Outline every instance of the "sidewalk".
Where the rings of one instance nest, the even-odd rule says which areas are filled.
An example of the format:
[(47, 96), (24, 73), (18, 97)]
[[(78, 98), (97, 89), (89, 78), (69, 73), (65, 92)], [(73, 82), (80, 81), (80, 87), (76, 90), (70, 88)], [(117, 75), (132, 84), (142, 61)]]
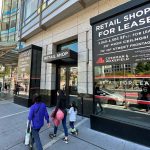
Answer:
[[(70, 143), (66, 144), (61, 140), (64, 136), (63, 131), (63, 127), (62, 129), (61, 125), (58, 131), (57, 137), (53, 139), (50, 139), (48, 135), (53, 132), (53, 126), (51, 126), (48, 130), (46, 126), (42, 127), (40, 134), (44, 150), (64, 150), (68, 149), (73, 150), (150, 150), (150, 148), (120, 139), (112, 136), (95, 131), (90, 129), (90, 122), (89, 118), (85, 118), (80, 116), (78, 116), (76, 125), (79, 130), (79, 134), (78, 136), (74, 136), (70, 134), (69, 135), (69, 142)], [(26, 122), (29, 109), (25, 107), (20, 106), (8, 101), (0, 101), (0, 150), (28, 150), (28, 149), (24, 144), (24, 138), (26, 126)], [(48, 108), (49, 114), (52, 110), (52, 108)]]
[(1, 92), (0, 93), (0, 101), (3, 100), (12, 100), (14, 95), (13, 96), (13, 91), (9, 91), (5, 92), (7, 91), (3, 91)]

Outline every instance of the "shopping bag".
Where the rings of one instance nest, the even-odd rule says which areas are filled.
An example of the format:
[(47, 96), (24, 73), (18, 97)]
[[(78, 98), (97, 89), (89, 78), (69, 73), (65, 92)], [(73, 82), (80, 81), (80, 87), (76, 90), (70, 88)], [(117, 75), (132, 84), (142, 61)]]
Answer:
[(52, 118), (56, 118), (56, 119), (61, 121), (62, 119), (63, 121), (64, 116), (64, 112), (60, 109), (56, 109), (56, 107), (53, 111), (52, 109), (52, 112), (50, 116)]
[(27, 123), (27, 127), (25, 135), (25, 145), (29, 145), (30, 141), (31, 133), (31, 124), (28, 120)]
[(52, 112), (50, 116), (52, 119), (53, 124), (58, 127), (63, 119), (64, 118), (64, 114), (62, 110), (58, 109), (55, 108)]

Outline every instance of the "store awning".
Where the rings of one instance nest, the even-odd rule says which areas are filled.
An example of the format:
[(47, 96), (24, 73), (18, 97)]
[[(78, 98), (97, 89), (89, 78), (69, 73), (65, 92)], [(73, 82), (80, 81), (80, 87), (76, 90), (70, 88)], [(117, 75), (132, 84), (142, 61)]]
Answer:
[(77, 52), (67, 49), (68, 50), (65, 50), (58, 52), (48, 55), (47, 55), (43, 57), (43, 61), (47, 63), (62, 64), (72, 64), (77, 63), (77, 59), (78, 57)]
[(18, 61), (18, 52), (19, 51), (15, 50), (17, 46), (17, 43), (13, 42), (0, 42), (0, 63), (6, 65), (17, 65)]

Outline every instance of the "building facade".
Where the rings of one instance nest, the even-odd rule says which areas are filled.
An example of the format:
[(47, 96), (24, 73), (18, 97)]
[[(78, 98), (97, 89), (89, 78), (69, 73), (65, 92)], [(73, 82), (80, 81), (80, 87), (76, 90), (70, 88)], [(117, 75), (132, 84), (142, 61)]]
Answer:
[[(11, 74), (7, 75), (3, 72), (1, 72), (1, 77), (0, 77), (3, 84), (3, 86), (5, 82), (9, 87), (10, 91), (14, 89), (14, 84), (16, 81), (16, 67), (18, 62), (18, 58), (17, 45), (20, 45), (15, 42), (19, 40), (17, 38), (17, 34), (18, 26), (17, 28), (18, 10), (18, 0), (1, 0), (0, 7), (1, 5), (0, 12), (0, 65), (2, 65), (5, 69), (3, 70), (8, 70), (9, 67), (10, 73)], [(3, 88), (4, 90), (4, 85)]]
[(1, 26), (0, 35), (0, 41), (3, 42), (11, 41), (13, 41), (11, 42), (16, 41), (16, 35), (17, 25), (17, 21), (18, 5), (18, 0), (2, 0), (2, 9), (1, 22), (2, 22)]
[[(114, 33), (114, 29), (103, 32), (104, 27), (109, 27), (107, 22), (103, 25), (97, 25), (99, 18), (103, 21), (109, 19), (110, 14), (108, 15), (107, 11), (112, 10), (113, 14), (116, 9), (120, 10), (117, 15), (123, 14), (131, 11), (131, 8), (126, 8), (126, 6), (131, 5), (132, 9), (137, 8), (134, 13), (130, 15), (130, 19), (134, 18), (136, 15), (143, 18), (139, 21), (143, 26), (149, 23), (149, 13), (150, 7), (148, 1), (124, 0), (60, 0), (46, 0), (42, 1), (38, 0), (26, 0), (21, 2), (21, 10), (19, 39), (25, 42), (25, 46), (35, 45), (42, 48), (40, 88), (40, 93), (42, 94), (47, 105), (51, 106), (56, 104), (56, 90), (61, 89), (65, 90), (68, 102), (68, 104), (73, 100), (77, 102), (82, 114), (89, 116), (93, 113), (104, 122), (106, 121), (101, 118), (107, 118), (111, 123), (111, 120), (118, 120), (122, 123), (122, 127), (126, 127), (124, 121), (128, 124), (132, 124), (134, 129), (138, 126), (142, 127), (144, 133), (150, 127), (148, 123), (150, 121), (147, 115), (149, 111), (149, 98), (150, 90), (149, 86), (150, 82), (149, 73), (149, 60), (142, 62), (115, 62), (119, 60), (127, 60), (130, 55), (129, 53), (115, 57), (110, 56), (106, 65), (101, 65), (105, 62), (103, 58), (95, 56), (95, 50), (102, 53), (107, 47), (107, 51), (109, 54), (111, 49), (107, 43), (109, 41), (103, 40), (99, 45), (105, 44), (103, 48), (93, 48), (94, 44), (92, 42), (95, 38), (96, 33), (91, 31), (95, 24), (98, 26), (96, 31), (99, 31), (99, 36), (104, 35), (107, 37), (108, 32)], [(127, 45), (131, 42), (132, 45), (133, 40), (125, 39), (115, 39), (111, 42), (114, 52), (117, 45), (117, 51), (126, 47), (121, 47), (121, 43), (126, 42), (123, 46)], [(147, 40), (150, 33), (147, 26), (147, 30), (128, 37), (137, 36), (140, 40)], [(116, 125), (115, 129), (109, 132), (100, 126), (107, 133), (115, 135), (118, 131), (121, 134), (115, 136), (125, 137), (129, 137), (120, 131), (124, 130), (116, 131), (118, 126)], [(96, 121), (97, 125), (92, 125), (93, 129), (101, 130), (97, 127), (101, 123)], [(110, 23), (110, 26), (119, 24), (119, 20), (116, 19), (115, 21)], [(102, 15), (96, 19), (90, 24), (90, 19), (98, 15)], [(133, 133), (130, 133), (129, 140), (137, 141), (131, 137), (137, 135)], [(148, 139), (148, 134), (142, 135)], [(120, 11), (123, 7), (125, 12)], [(124, 28), (128, 28), (128, 23)], [(145, 141), (141, 144), (147, 144)], [(103, 117), (102, 114), (103, 109), (104, 110)], [(128, 133), (130, 131), (125, 128)], [(133, 39), (135, 40), (139, 42), (138, 39)]]

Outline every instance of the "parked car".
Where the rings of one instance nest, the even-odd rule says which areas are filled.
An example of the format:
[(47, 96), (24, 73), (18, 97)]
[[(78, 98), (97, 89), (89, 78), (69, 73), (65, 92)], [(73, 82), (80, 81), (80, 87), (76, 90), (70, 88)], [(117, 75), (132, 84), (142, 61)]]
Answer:
[(104, 89), (99, 89), (99, 91), (98, 89), (96, 93), (97, 99), (98, 97), (101, 101), (101, 103), (109, 104), (116, 105), (124, 105), (125, 103), (125, 97), (122, 95), (116, 92), (110, 91), (112, 90)]

